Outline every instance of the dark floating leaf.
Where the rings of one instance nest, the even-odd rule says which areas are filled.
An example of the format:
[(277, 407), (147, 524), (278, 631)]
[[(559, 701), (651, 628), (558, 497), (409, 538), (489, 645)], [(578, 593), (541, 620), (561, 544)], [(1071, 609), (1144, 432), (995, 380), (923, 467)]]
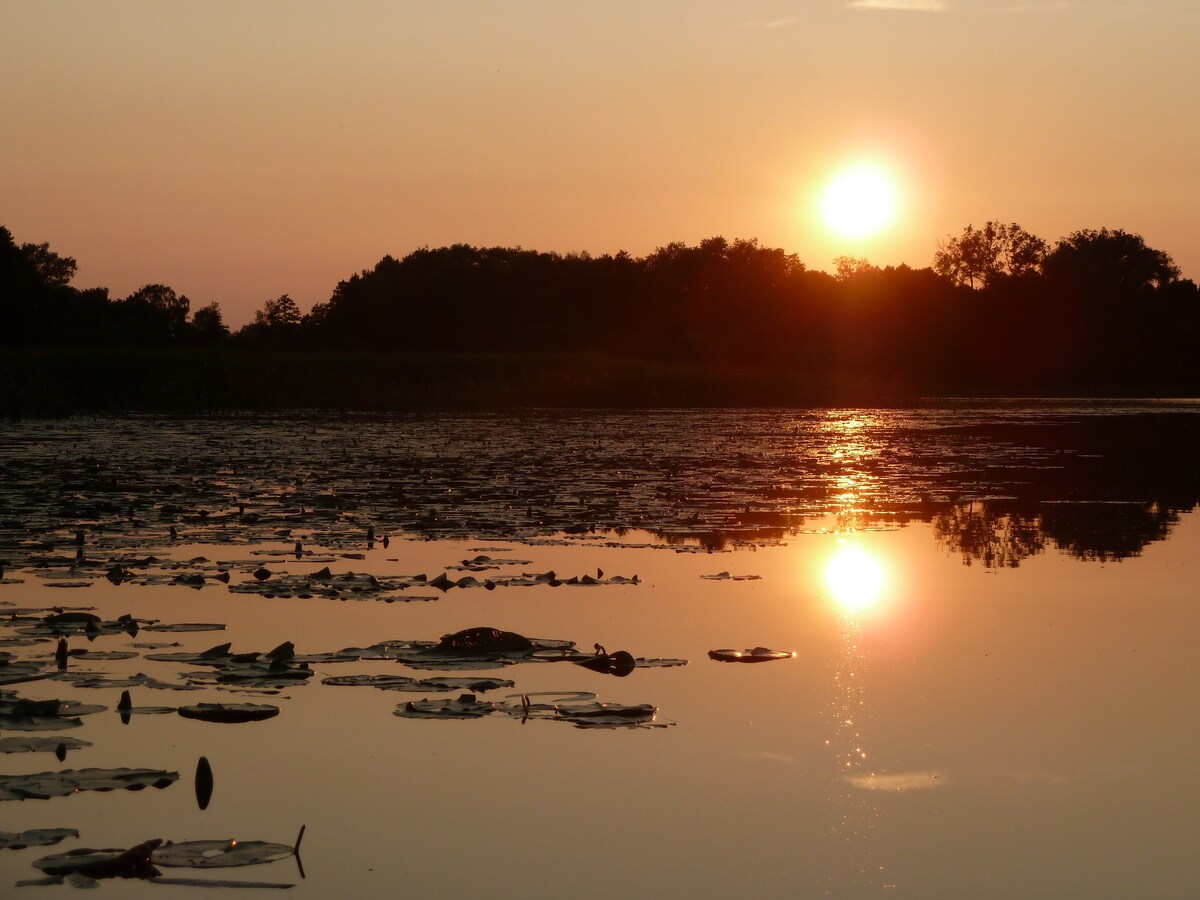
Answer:
[(163, 842), (159, 839), (153, 839), (128, 849), (107, 849), (77, 848), (67, 852), (44, 857), (34, 861), (33, 865), (51, 875), (60, 875), (66, 877), (76, 874), (92, 879), (117, 877), (128, 878), (149, 878), (160, 874), (151, 863), (151, 853)]
[(196, 705), (180, 707), (178, 711), (179, 715), (188, 718), (209, 722), (234, 724), (265, 720), (277, 716), (280, 708), (269, 704), (240, 703), (236, 704), (202, 703)]
[(620, 677), (626, 677), (633, 671), (637, 664), (633, 656), (626, 651), (617, 651), (611, 655), (600, 648), (594, 657), (578, 661), (576, 664), (593, 671)]
[(79, 770), (67, 770), (59, 772), (45, 772), (29, 775), (0, 776), (0, 800), (46, 799), (51, 797), (64, 796), (83, 791), (141, 790), (146, 787), (165, 788), (179, 778), (179, 773), (148, 769), (111, 769), (90, 768)]
[(701, 575), (700, 578), (708, 580), (731, 580), (735, 581), (752, 580), (760, 580), (762, 576), (756, 575), (732, 575), (727, 571), (723, 571), (714, 575)]
[(728, 649), (708, 650), (709, 657), (714, 660), (724, 662), (755, 663), (787, 659), (795, 657), (795, 652), (770, 650), (764, 647), (755, 647), (755, 648), (738, 651)]
[(202, 811), (206, 810), (210, 802), (214, 786), (214, 780), (211, 766), (206, 757), (201, 756), (198, 761), (195, 777), (195, 790), (198, 807)]
[(0, 831), (0, 849), (13, 849), (17, 850), (37, 846), (46, 846), (58, 843), (68, 837), (79, 837), (79, 833), (76, 829), (56, 828), (33, 829), (18, 833), (12, 832)]
[(536, 648), (530, 639), (516, 633), (489, 627), (474, 627), (443, 636), (436, 646), (425, 652), (429, 655), (448, 656), (485, 656), (515, 654), (528, 654)]

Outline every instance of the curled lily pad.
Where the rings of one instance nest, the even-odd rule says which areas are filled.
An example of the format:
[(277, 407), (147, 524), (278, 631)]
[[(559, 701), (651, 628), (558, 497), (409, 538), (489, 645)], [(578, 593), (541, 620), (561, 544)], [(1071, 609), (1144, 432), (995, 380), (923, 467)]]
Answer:
[(294, 846), (258, 841), (203, 840), (174, 843), (168, 841), (155, 849), (151, 855), (151, 861), (158, 866), (189, 868), (222, 868), (261, 864), (293, 856), (295, 852)]
[(728, 649), (709, 650), (708, 654), (710, 658), (717, 661), (726, 662), (755, 663), (793, 658), (796, 652), (770, 650), (764, 647), (755, 647), (755, 648), (739, 651)]
[(79, 837), (79, 833), (76, 829), (58, 828), (33, 829), (18, 833), (12, 832), (0, 831), (0, 849), (23, 849), (36, 846), (46, 846), (58, 843), (68, 837)]
[(269, 704), (238, 703), (240, 704), (202, 703), (196, 705), (180, 707), (177, 713), (186, 718), (217, 723), (229, 723), (233, 724), (264, 720), (277, 716), (280, 708)]
[(83, 791), (140, 790), (147, 787), (164, 788), (179, 779), (179, 773), (160, 770), (120, 768), (116, 769), (89, 768), (80, 770), (67, 770), (59, 772), (45, 772), (27, 775), (0, 776), (0, 800), (46, 799), (50, 797), (64, 796)]
[(723, 571), (713, 575), (701, 575), (700, 578), (708, 580), (731, 580), (735, 581), (750, 580), (760, 580), (762, 576), (756, 575), (732, 575), (727, 571)]
[(604, 651), (598, 646), (596, 655), (576, 663), (581, 666), (590, 670), (619, 677), (626, 677), (636, 668), (636, 661), (632, 655), (626, 651), (617, 651), (611, 654)]

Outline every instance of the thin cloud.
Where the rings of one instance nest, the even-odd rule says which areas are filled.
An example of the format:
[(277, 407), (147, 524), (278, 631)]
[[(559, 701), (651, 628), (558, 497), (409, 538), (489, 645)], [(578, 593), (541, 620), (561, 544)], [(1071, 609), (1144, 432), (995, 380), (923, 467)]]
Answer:
[(1069, 8), (1071, 4), (1067, 2), (1032, 2), (1028, 3), (1022, 3), (1008, 7), (1007, 12), (1014, 13), (1047, 13), (1063, 11)]
[(742, 23), (742, 28), (753, 29), (776, 29), (790, 27), (798, 23), (799, 19), (795, 17), (790, 18), (766, 21), (752, 20)]
[(852, 0), (847, 4), (847, 8), (858, 9), (902, 11), (927, 12), (945, 12), (949, 7), (947, 0)]

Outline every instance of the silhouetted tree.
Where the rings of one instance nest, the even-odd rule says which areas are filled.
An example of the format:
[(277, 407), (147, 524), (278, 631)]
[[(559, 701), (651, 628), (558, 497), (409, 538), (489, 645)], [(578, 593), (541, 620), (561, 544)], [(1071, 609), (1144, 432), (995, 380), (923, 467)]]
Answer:
[(1045, 259), (1044, 270), (1047, 275), (1057, 280), (1074, 282), (1086, 287), (1124, 292), (1164, 287), (1177, 281), (1181, 272), (1167, 253), (1148, 247), (1142, 237), (1119, 229), (1113, 230), (1103, 228), (1099, 230), (1079, 230), (1059, 241)]
[(25, 243), (20, 246), (20, 251), (29, 262), (43, 284), (52, 287), (66, 286), (71, 280), (77, 271), (77, 263), (74, 258), (62, 256), (50, 250), (48, 243), (37, 244)]
[(298, 326), (302, 319), (302, 315), (298, 307), (289, 295), (285, 294), (275, 299), (266, 301), (262, 309), (255, 314), (255, 322), (271, 328), (285, 328)]
[(264, 344), (274, 346), (294, 346), (299, 342), (301, 335), (301, 325), (304, 319), (297, 305), (288, 294), (284, 294), (277, 298), (266, 301), (261, 309), (256, 312), (254, 320), (238, 331), (239, 340), (252, 344)]
[(177, 294), (172, 288), (163, 284), (155, 283), (145, 285), (118, 303), (116, 312), (122, 338), (136, 343), (170, 343), (185, 335), (190, 302), (186, 296)]
[(948, 239), (940, 244), (933, 261), (933, 271), (957, 284), (973, 287), (985, 287), (1006, 276), (1015, 277), (1039, 272), (1047, 249), (1046, 241), (1031, 234), (1016, 224), (1006, 224), (989, 221), (980, 230), (969, 224), (960, 237)]
[(859, 258), (845, 255), (834, 258), (835, 276), (839, 282), (844, 282), (857, 275), (880, 272), (879, 267), (873, 265), (865, 258)]
[(211, 344), (219, 342), (229, 337), (230, 331), (224, 322), (220, 307), (217, 302), (213, 302), (193, 312), (191, 325), (196, 342), (203, 344)]

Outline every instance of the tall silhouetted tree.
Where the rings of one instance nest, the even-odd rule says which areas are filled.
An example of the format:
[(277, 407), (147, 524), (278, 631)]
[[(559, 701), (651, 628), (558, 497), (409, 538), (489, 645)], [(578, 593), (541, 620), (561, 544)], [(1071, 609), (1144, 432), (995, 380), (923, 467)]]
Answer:
[(288, 294), (284, 294), (277, 298), (266, 301), (261, 309), (255, 313), (254, 321), (243, 327), (238, 333), (238, 339), (251, 343), (267, 344), (277, 347), (285, 345), (291, 346), (296, 344), (300, 338), (301, 324), (304, 318), (297, 305)]
[(969, 224), (960, 237), (948, 239), (940, 244), (933, 261), (933, 271), (957, 284), (973, 287), (987, 287), (1003, 277), (1016, 277), (1039, 272), (1046, 253), (1047, 245), (1043, 239), (1029, 233), (1015, 223), (1006, 224), (989, 221), (980, 230)]

